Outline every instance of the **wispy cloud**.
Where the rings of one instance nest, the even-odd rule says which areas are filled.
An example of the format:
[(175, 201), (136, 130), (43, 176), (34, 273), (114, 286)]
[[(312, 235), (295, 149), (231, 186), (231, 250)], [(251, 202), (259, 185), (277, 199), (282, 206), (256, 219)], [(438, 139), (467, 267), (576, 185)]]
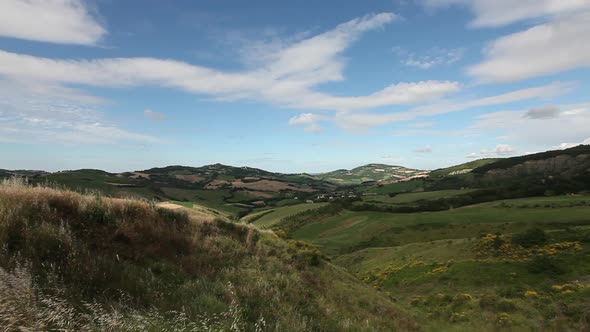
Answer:
[(461, 48), (452, 49), (448, 49), (437, 47), (429, 50), (424, 54), (416, 54), (400, 48), (394, 48), (394, 52), (401, 58), (400, 62), (406, 66), (415, 67), (422, 69), (429, 69), (436, 66), (443, 65), (450, 65), (462, 59), (464, 54), (465, 50)]
[(416, 128), (425, 128), (434, 126), (434, 122), (418, 122), (416, 123), (410, 124), (409, 127)]
[(314, 132), (316, 133), (321, 131), (322, 129), (318, 122), (320, 121), (329, 119), (328, 117), (321, 115), (309, 113), (303, 113), (299, 115), (294, 117), (289, 120), (289, 125), (294, 126), (303, 126), (305, 131), (310, 132)]
[(145, 109), (143, 113), (145, 117), (151, 120), (158, 121), (162, 121), (166, 119), (166, 115), (163, 113), (157, 112), (149, 109)]
[(313, 90), (318, 84), (343, 80), (344, 59), (339, 55), (364, 33), (382, 27), (396, 19), (396, 15), (389, 12), (361, 17), (341, 24), (334, 29), (294, 43), (268, 55), (265, 62), (258, 67), (240, 72), (226, 72), (173, 60), (149, 58), (121, 58), (90, 60), (58, 60), (0, 51), (0, 75), (21, 79), (34, 79), (38, 81), (106, 87), (120, 87), (154, 85), (164, 87), (181, 89), (191, 93), (211, 96), (219, 101), (250, 100), (263, 101), (283, 107), (306, 109), (331, 110), (359, 110), (398, 104), (414, 104), (432, 100), (459, 90), (459, 83), (444, 81), (431, 81), (393, 84), (366, 96), (335, 96)]
[(588, 138), (580, 142), (574, 143), (562, 143), (556, 147), (554, 148), (561, 149), (565, 149), (573, 147), (580, 145), (590, 145), (590, 138)]
[(559, 114), (559, 109), (557, 106), (553, 105), (546, 105), (546, 106), (534, 108), (529, 109), (524, 115), (525, 118), (536, 119), (541, 119), (554, 118), (558, 116)]
[(424, 117), (460, 111), (480, 107), (507, 104), (514, 102), (528, 100), (545, 99), (571, 92), (576, 84), (569, 82), (555, 82), (550, 84), (512, 91), (507, 93), (486, 97), (464, 101), (449, 100), (436, 102), (431, 104), (416, 107), (409, 110), (395, 113), (383, 114), (340, 112), (334, 117), (334, 121), (343, 128), (354, 131), (363, 130), (373, 127), (395, 122), (409, 121)]
[(492, 42), (485, 51), (485, 59), (480, 63), (468, 68), (468, 73), (481, 82), (508, 82), (522, 80), (534, 77), (556, 73), (581, 67), (590, 67), (590, 49), (587, 38), (590, 34), (590, 11), (579, 14), (560, 17), (550, 22), (538, 25), (526, 30), (502, 37)]
[(565, 142), (582, 142), (590, 136), (590, 103), (583, 103), (579, 104), (568, 104), (554, 105), (561, 111), (549, 117), (539, 117), (533, 118), (526, 116), (531, 110), (520, 110), (493, 112), (479, 116), (476, 122), (469, 128), (483, 133), (488, 132), (493, 132), (503, 137), (508, 140), (534, 145), (547, 148), (557, 146)]
[(72, 44), (95, 45), (106, 34), (106, 30), (91, 14), (83, 0), (1, 0), (0, 5), (0, 36), (54, 43)]
[(465, 158), (474, 158), (495, 157), (501, 157), (510, 156), (516, 154), (517, 149), (507, 144), (498, 144), (495, 148), (491, 149), (483, 149), (478, 152), (469, 153)]
[(537, 18), (554, 16), (556, 15), (579, 12), (590, 8), (590, 2), (583, 0), (523, 0), (519, 1), (507, 0), (420, 0), (426, 7), (432, 9), (454, 5), (459, 5), (467, 7), (475, 14), (476, 18), (471, 22), (471, 26), (476, 27), (495, 27), (507, 25), (515, 22)]
[(76, 90), (46, 87), (41, 89), (36, 84), (19, 83), (11, 81), (0, 80), (0, 141), (26, 143), (44, 143), (49, 142), (79, 144), (111, 144), (125, 142), (130, 142), (143, 144), (162, 142), (161, 139), (148, 135), (128, 131), (106, 120), (101, 112), (94, 108), (103, 102), (80, 93)]
[(433, 151), (433, 149), (429, 146), (424, 146), (426, 147), (421, 147), (414, 149), (414, 152), (417, 153), (432, 153)]

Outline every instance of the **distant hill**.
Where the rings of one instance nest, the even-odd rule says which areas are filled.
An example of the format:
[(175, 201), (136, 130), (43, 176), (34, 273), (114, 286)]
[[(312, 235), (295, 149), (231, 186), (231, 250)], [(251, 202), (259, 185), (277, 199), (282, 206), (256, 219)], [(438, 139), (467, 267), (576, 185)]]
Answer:
[(487, 197), (486, 200), (494, 199), (525, 197), (585, 192), (590, 189), (590, 145), (581, 145), (576, 147), (496, 160), (496, 161), (485, 160), (484, 164), (467, 172), (447, 171), (458, 168), (458, 166), (442, 171), (438, 170), (431, 173), (430, 177), (424, 180), (424, 191), (470, 188), (486, 188), (486, 190), (478, 192)]
[(0, 169), (0, 179), (14, 177), (14, 176), (23, 177), (32, 177), (45, 174), (49, 174), (48, 172), (37, 170), (10, 170)]
[[(584, 145), (572, 148), (503, 159), (482, 159), (430, 172), (399, 166), (373, 163), (348, 170), (344, 169), (318, 174), (282, 174), (249, 167), (239, 167), (217, 164), (195, 167), (175, 165), (120, 173), (111, 173), (100, 170), (85, 169), (50, 173), (40, 171), (20, 170), (16, 171), (0, 170), (0, 179), (16, 175), (26, 177), (33, 183), (49, 183), (81, 192), (93, 191), (114, 197), (138, 197), (160, 201), (190, 202), (239, 217), (265, 208), (297, 204), (312, 199), (348, 196), (353, 191), (363, 194), (392, 194), (415, 191), (447, 190), (469, 188), (500, 188), (491, 197), (525, 197), (547, 193), (570, 193), (589, 189), (590, 177), (590, 145)], [(349, 187), (346, 192), (337, 193), (344, 186)]]
[(437, 169), (430, 172), (429, 175), (432, 177), (451, 176), (465, 174), (472, 172), (474, 168), (475, 169), (501, 160), (501, 158), (483, 158), (485, 159), (480, 159), (457, 165), (445, 168)]
[(241, 216), (254, 209), (277, 204), (281, 205), (297, 203), (312, 195), (333, 190), (337, 185), (303, 174), (282, 174), (249, 167), (237, 167), (218, 164), (199, 167), (181, 166), (177, 165), (130, 172), (114, 173), (92, 169), (69, 170), (52, 173), (37, 171), (0, 171), (0, 179), (15, 176), (27, 177), (30, 182), (37, 184), (48, 183), (80, 192), (94, 191), (113, 197), (131, 197), (162, 201), (192, 202), (210, 208)]
[(336, 191), (339, 186), (347, 186), (373, 182), (383, 184), (399, 182), (426, 176), (428, 172), (404, 167), (380, 164), (370, 164), (349, 170), (338, 170), (331, 172), (313, 175), (307, 174), (285, 174), (272, 172), (250, 167), (238, 167), (218, 164), (196, 167), (176, 165), (119, 173), (111, 173), (100, 170), (88, 169), (72, 170), (49, 173), (37, 171), (4, 171), (4, 177), (16, 176), (27, 176), (32, 183), (51, 183), (81, 192), (96, 191), (114, 197), (139, 197), (161, 201), (193, 202), (200, 205), (241, 216), (255, 209), (271, 205), (295, 204), (315, 196)]
[(353, 185), (368, 182), (379, 182), (383, 184), (409, 180), (415, 178), (427, 176), (428, 171), (407, 168), (402, 166), (389, 165), (383, 164), (369, 164), (349, 170), (343, 169), (330, 172), (314, 175), (314, 178), (341, 185)]
[(480, 166), (472, 171), (475, 173), (492, 177), (508, 177), (537, 175), (550, 176), (573, 176), (590, 172), (590, 145), (580, 145), (569, 149), (549, 151), (521, 156), (503, 159)]

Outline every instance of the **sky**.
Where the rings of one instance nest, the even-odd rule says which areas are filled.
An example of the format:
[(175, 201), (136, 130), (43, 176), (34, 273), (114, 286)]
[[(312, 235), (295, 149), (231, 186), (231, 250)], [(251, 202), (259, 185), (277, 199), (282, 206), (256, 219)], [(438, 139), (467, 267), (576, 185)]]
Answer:
[(57, 170), (93, 168), (116, 172), (170, 165), (199, 166), (214, 163), (255, 167), (278, 172), (321, 172), (373, 163), (381, 163), (430, 170), (487, 157), (506, 157), (590, 143), (590, 0), (373, 0), (369, 1), (183, 0), (1, 0), (0, 5), (0, 168)]

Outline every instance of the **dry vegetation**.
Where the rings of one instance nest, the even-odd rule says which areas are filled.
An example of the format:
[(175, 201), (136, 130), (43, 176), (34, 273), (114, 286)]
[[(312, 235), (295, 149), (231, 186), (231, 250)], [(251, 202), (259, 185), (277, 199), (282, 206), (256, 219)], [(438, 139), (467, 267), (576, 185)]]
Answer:
[(184, 213), (161, 208), (147, 201), (108, 198), (48, 188), (27, 186), (18, 181), (8, 181), (0, 185), (0, 324), (3, 331), (27, 331), (48, 330), (71, 331), (191, 331), (195, 330), (274, 331), (346, 330), (372, 331), (416, 328), (413, 320), (399, 310), (388, 298), (365, 286), (342, 270), (325, 261), (316, 248), (297, 241), (283, 241), (270, 232), (262, 232), (251, 226), (235, 224), (218, 220), (197, 220)]
[(313, 192), (314, 190), (310, 188), (300, 188), (292, 185), (288, 183), (274, 180), (263, 179), (255, 182), (249, 182), (235, 181), (231, 183), (234, 188), (242, 188), (260, 191), (278, 192), (282, 190), (288, 190), (304, 192)]

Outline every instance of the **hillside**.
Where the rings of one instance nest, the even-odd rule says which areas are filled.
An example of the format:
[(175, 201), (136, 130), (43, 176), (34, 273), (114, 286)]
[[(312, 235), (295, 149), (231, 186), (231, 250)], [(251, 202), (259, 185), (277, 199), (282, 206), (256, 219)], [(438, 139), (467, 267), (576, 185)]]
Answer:
[(590, 172), (590, 145), (580, 145), (572, 148), (561, 150), (556, 150), (516, 157), (504, 159), (481, 166), (473, 170), (474, 173), (485, 175), (489, 177), (494, 177), (498, 178), (502, 177), (533, 176), (537, 175), (544, 176), (553, 176), (570, 177)]
[(252, 227), (215, 220), (207, 221), (192, 218), (179, 210), (163, 209), (142, 201), (86, 196), (69, 191), (27, 186), (11, 181), (0, 185), (0, 247), (4, 248), (0, 260), (0, 324), (4, 330), (125, 331), (242, 331), (415, 330), (415, 322), (386, 296), (370, 288), (340, 268), (331, 264), (312, 246), (301, 242), (282, 240), (271, 232), (264, 232)]
[(406, 181), (415, 178), (427, 176), (428, 172), (420, 170), (406, 168), (401, 166), (394, 166), (382, 164), (369, 164), (349, 170), (343, 169), (325, 173), (314, 175), (315, 178), (340, 185), (354, 185), (366, 182), (373, 182), (388, 183), (400, 181)]
[[(574, 148), (512, 158), (479, 160), (402, 180), (373, 180), (398, 166), (373, 164), (354, 170), (332, 172), (332, 180), (316, 176), (272, 173), (257, 169), (216, 164), (200, 167), (172, 166), (118, 174), (89, 169), (54, 173), (28, 173), (30, 183), (50, 183), (57, 188), (72, 188), (78, 192), (27, 186), (9, 180), (0, 187), (0, 246), (7, 253), (0, 257), (0, 284), (12, 285), (1, 290), (0, 317), (26, 317), (15, 323), (34, 329), (33, 320), (47, 325), (50, 316), (70, 312), (63, 320), (99, 331), (98, 322), (137, 324), (140, 319), (156, 330), (186, 330), (195, 321), (211, 330), (377, 331), (382, 330), (469, 331), (526, 330), (577, 331), (589, 329), (590, 311), (586, 301), (590, 295), (590, 184), (589, 145)], [(358, 175), (333, 183), (344, 172)], [(372, 181), (360, 183), (368, 174), (375, 175)]]
[(465, 174), (469, 173), (476, 168), (480, 167), (496, 162), (500, 160), (499, 158), (484, 158), (453, 166), (439, 169), (431, 171), (429, 174), (430, 177), (436, 177), (453, 176)]
[(159, 201), (169, 201), (190, 202), (224, 212), (240, 216), (247, 214), (253, 210), (286, 202), (297, 203), (309, 196), (333, 190), (335, 185), (308, 176), (274, 173), (247, 167), (235, 167), (217, 164), (200, 167), (171, 166), (131, 172), (111, 173), (100, 170), (84, 169), (51, 173), (37, 172), (7, 171), (5, 177), (16, 175), (26, 177), (34, 184), (51, 184), (82, 192), (95, 191), (114, 197), (144, 198)]
[(460, 189), (402, 194), (391, 197), (371, 196), (367, 200), (379, 200), (382, 210), (374, 209), (362, 202), (341, 201), (284, 218), (272, 226), (275, 231), (294, 239), (310, 243), (316, 246), (335, 263), (347, 269), (375, 288), (394, 295), (398, 302), (417, 316), (421, 328), (427, 331), (584, 331), (589, 328), (590, 310), (587, 300), (590, 296), (590, 196), (576, 195), (527, 198), (495, 201), (435, 212), (419, 212), (411, 210), (417, 203), (426, 206), (431, 202), (471, 194)]

